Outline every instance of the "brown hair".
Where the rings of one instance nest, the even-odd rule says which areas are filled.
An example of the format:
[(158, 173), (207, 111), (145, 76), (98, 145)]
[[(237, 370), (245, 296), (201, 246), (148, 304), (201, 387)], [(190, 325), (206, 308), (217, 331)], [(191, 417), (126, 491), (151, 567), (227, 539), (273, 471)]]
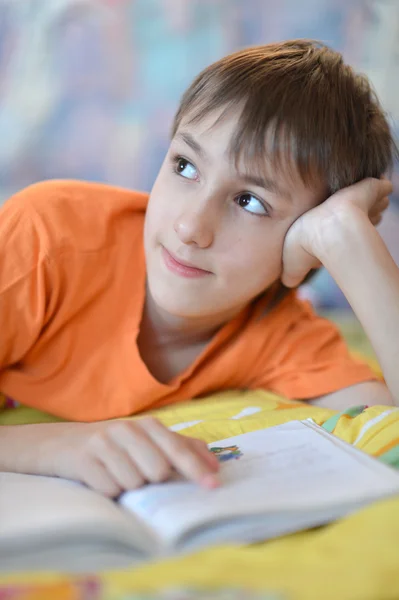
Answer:
[(327, 195), (367, 177), (379, 177), (392, 167), (394, 153), (398, 154), (386, 117), (367, 78), (354, 72), (352, 68), (345, 64), (341, 55), (321, 43), (309, 40), (293, 40), (284, 42), (247, 48), (225, 57), (209, 66), (199, 74), (184, 94), (173, 124), (172, 135), (176, 133), (183, 119), (196, 123), (213, 111), (222, 110), (221, 117), (231, 108), (243, 106), (230, 149), (235, 161), (240, 156), (263, 165), (266, 157), (277, 167), (288, 164), (298, 172), (305, 184), (310, 184), (317, 179), (326, 185)]
[[(325, 185), (326, 198), (340, 189), (368, 177), (379, 177), (392, 168), (394, 157), (399, 158), (399, 151), (393, 139), (386, 116), (366, 76), (355, 73), (338, 52), (319, 42), (311, 40), (292, 40), (284, 42), (247, 48), (227, 56), (209, 66), (199, 74), (184, 94), (173, 123), (172, 136), (176, 133), (183, 119), (191, 123), (197, 122), (213, 111), (222, 110), (219, 119), (231, 109), (242, 107), (236, 131), (229, 148), (235, 162), (242, 156), (253, 167), (254, 161), (261, 170), (267, 158), (275, 168), (288, 168), (297, 172), (307, 186), (317, 181)], [(267, 313), (285, 297), (289, 290), (280, 281)], [(310, 272), (302, 283), (309, 281), (318, 270)]]

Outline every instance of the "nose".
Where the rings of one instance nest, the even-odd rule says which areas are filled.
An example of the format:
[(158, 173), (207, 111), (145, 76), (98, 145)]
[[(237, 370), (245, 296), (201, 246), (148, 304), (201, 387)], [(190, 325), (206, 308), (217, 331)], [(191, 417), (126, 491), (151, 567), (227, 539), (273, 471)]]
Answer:
[(216, 222), (216, 215), (212, 214), (210, 209), (204, 207), (201, 209), (197, 206), (194, 210), (186, 209), (176, 220), (174, 224), (174, 229), (181, 242), (188, 245), (196, 245), (201, 248), (207, 248), (213, 243), (214, 237), (214, 230)]

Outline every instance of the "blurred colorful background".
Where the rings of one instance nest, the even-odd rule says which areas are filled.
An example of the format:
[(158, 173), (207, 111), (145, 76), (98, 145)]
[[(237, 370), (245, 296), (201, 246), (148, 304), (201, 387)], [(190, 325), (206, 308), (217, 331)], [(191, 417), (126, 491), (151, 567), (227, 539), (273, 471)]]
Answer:
[[(150, 190), (167, 148), (170, 126), (181, 95), (194, 76), (205, 66), (223, 55), (245, 46), (298, 37), (316, 38), (343, 52), (347, 61), (370, 76), (397, 134), (399, 130), (399, 0), (220, 0), (0, 0), (0, 203), (17, 190), (35, 181), (50, 178), (76, 178), (101, 181), (137, 189)], [(346, 307), (345, 300), (327, 273), (321, 272), (312, 286), (304, 291), (316, 305), (323, 308)], [(380, 229), (394, 257), (399, 262), (399, 174), (396, 170), (394, 202)]]

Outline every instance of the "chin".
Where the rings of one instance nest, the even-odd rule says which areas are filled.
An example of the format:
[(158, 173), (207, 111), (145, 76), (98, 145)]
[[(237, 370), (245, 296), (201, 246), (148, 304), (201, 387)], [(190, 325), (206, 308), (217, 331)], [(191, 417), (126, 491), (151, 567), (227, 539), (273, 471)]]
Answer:
[(195, 299), (191, 294), (185, 294), (184, 296), (176, 290), (168, 289), (165, 294), (163, 291), (159, 290), (150, 291), (152, 298), (156, 305), (162, 310), (175, 317), (184, 318), (196, 318), (206, 316), (212, 313), (211, 306), (209, 306), (209, 300), (205, 303), (196, 295)]
[(203, 280), (187, 279), (176, 277), (157, 265), (156, 264), (154, 269), (148, 268), (147, 273), (147, 280), (148, 290), (155, 305), (161, 310), (174, 317), (181, 318), (196, 318), (206, 316), (214, 313), (215, 299), (208, 281)]

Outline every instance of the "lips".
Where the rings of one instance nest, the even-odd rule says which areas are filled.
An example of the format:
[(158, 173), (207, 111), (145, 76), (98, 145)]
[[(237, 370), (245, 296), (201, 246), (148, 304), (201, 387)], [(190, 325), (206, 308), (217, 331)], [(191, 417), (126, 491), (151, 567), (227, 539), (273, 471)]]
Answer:
[(187, 261), (182, 260), (174, 255), (164, 247), (162, 247), (162, 254), (163, 260), (167, 268), (174, 273), (183, 277), (190, 278), (203, 277), (211, 274), (211, 272), (200, 268)]

